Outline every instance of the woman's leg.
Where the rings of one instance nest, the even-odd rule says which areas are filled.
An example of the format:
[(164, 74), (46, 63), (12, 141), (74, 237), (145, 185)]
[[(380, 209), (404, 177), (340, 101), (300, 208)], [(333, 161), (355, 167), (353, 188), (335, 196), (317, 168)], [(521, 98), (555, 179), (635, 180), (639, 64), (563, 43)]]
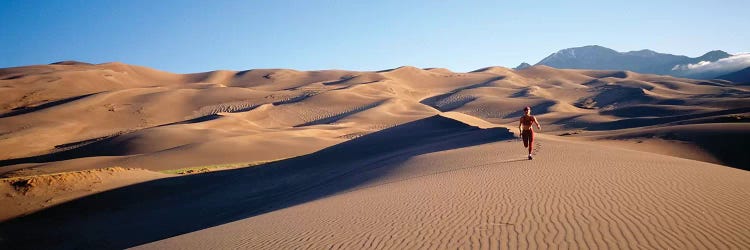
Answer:
[(529, 137), (528, 130), (525, 130), (521, 132), (521, 137), (525, 148), (529, 146)]
[(528, 143), (529, 155), (531, 155), (532, 154), (534, 138), (534, 134), (532, 130), (528, 130)]

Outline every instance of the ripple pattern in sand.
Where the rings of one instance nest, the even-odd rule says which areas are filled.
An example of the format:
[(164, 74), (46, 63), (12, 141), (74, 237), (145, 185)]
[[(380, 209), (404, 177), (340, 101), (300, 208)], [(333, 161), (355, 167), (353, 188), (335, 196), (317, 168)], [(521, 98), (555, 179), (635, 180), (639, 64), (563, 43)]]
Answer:
[(421, 155), (403, 162), (397, 170), (356, 189), (311, 202), (157, 242), (143, 247), (173, 247), (185, 244), (194, 248), (314, 249), (551, 249), (747, 249), (750, 245), (750, 191), (750, 172), (693, 161), (623, 150), (602, 150), (568, 142), (542, 141), (543, 149), (533, 161), (517, 160), (508, 154), (519, 149), (515, 142), (503, 142)]

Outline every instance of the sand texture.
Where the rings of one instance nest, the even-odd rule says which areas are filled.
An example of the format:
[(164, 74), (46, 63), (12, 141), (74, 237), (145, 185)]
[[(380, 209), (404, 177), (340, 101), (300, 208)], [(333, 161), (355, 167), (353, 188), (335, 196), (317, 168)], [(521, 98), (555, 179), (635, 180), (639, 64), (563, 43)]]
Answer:
[(391, 166), (384, 164), (378, 167), (397, 169), (334, 196), (137, 247), (142, 249), (187, 248), (219, 248), (286, 249), (296, 248), (319, 249), (457, 249), (545, 249), (556, 248), (579, 249), (742, 249), (750, 246), (750, 198), (750, 173), (720, 166), (676, 158), (616, 149), (595, 149), (583, 144), (542, 139), (539, 158), (529, 162), (512, 153), (518, 146), (512, 142), (500, 142), (421, 155)]

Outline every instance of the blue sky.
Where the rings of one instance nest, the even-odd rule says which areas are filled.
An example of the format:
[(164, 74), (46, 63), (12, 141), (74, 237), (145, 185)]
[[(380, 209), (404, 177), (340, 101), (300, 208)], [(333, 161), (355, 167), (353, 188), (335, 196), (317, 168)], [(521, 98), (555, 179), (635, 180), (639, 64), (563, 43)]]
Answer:
[(748, 32), (750, 1), (423, 1), (158, 1), (46, 1), (0, 0), (0, 67), (44, 64), (64, 60), (75, 60), (96, 63), (116, 61), (181, 73), (210, 71), (218, 69), (239, 70), (262, 68), (381, 70), (405, 65), (448, 68), (455, 71), (467, 71), (494, 65), (513, 67), (524, 61), (533, 64), (559, 49), (595, 44), (621, 51), (646, 49), (695, 57), (711, 50), (720, 49), (731, 53), (750, 52), (750, 32)]

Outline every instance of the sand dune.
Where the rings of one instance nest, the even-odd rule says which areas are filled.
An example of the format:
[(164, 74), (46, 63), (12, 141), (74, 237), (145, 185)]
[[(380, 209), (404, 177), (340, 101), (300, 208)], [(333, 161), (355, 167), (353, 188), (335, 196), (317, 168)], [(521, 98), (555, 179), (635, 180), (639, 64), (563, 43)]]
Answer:
[(181, 234), (187, 234), (141, 246), (145, 248), (269, 248), (456, 248), (580, 247), (601, 248), (740, 248), (749, 244), (747, 221), (748, 172), (707, 163), (564, 140), (553, 136), (541, 136), (535, 161), (527, 161), (513, 135), (503, 128), (482, 129), (472, 126), (477, 119), (456, 114), (431, 117), (377, 132), (333, 146), (312, 154), (257, 167), (158, 180), (88, 197), (3, 224), (0, 229), (17, 246), (95, 247), (129, 247)]
[[(339, 70), (312, 71), (308, 72), (284, 69), (263, 69), (243, 71), (218, 71), (181, 75), (119, 63), (95, 65), (69, 62), (60, 64), (0, 69), (4, 98), (0, 147), (5, 149), (0, 154), (0, 172), (19, 170), (21, 164), (30, 163), (49, 172), (87, 169), (91, 167), (57, 169), (49, 162), (86, 157), (115, 156), (132, 157), (189, 145), (251, 134), (282, 133), (298, 130), (327, 131), (325, 136), (311, 136), (322, 139), (317, 149), (343, 141), (338, 139), (364, 134), (445, 111), (457, 111), (501, 124), (512, 124), (523, 106), (532, 106), (552, 131), (577, 129), (588, 130), (608, 130), (657, 125), (661, 123), (719, 115), (729, 115), (747, 112), (749, 93), (747, 87), (727, 85), (722, 82), (701, 81), (617, 71), (562, 70), (541, 66), (516, 71), (500, 67), (490, 67), (467, 73), (456, 73), (445, 70), (423, 69), (408, 66), (377, 72), (359, 72)], [(152, 165), (130, 164), (126, 161), (106, 164), (151, 169)], [(191, 160), (163, 162), (174, 166)], [(229, 163), (214, 157), (214, 164)], [(137, 137), (137, 144), (123, 142)], [(248, 156), (247, 161), (259, 160), (257, 156)], [(258, 147), (245, 143), (244, 148)], [(57, 79), (51, 83), (42, 79)]]
[[(516, 70), (493, 66), (463, 73), (437, 68), (422, 69), (409, 66), (377, 71), (261, 69), (177, 74), (121, 63), (91, 64), (74, 62), (0, 69), (0, 166), (0, 178), (5, 184), (0, 202), (14, 206), (3, 213), (5, 219), (48, 208), (1, 224), (0, 243), (26, 244), (30, 247), (131, 247), (180, 235), (145, 247), (292, 247), (397, 248), (460, 247), (475, 248), (516, 247), (626, 248), (747, 248), (747, 214), (741, 209), (747, 192), (748, 157), (741, 151), (749, 146), (750, 88), (721, 81), (694, 80), (621, 71), (565, 70), (539, 66)], [(535, 161), (521, 161), (523, 149), (513, 135), (524, 106), (530, 106), (544, 127)], [(285, 160), (247, 168), (175, 177), (162, 171), (229, 164), (244, 166), (281, 159)], [(36, 197), (13, 185), (19, 178), (49, 180)], [(104, 176), (101, 171), (113, 167), (130, 170)], [(221, 231), (225, 236), (208, 236)]]

